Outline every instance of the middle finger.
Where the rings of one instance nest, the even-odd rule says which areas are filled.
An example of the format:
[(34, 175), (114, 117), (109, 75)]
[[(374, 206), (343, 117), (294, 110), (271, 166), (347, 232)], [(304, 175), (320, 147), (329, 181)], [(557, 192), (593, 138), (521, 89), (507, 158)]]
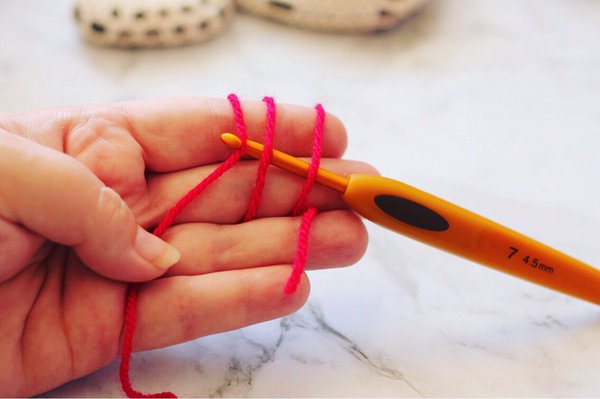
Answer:
[[(256, 177), (257, 161), (242, 161), (210, 186), (176, 218), (175, 224), (195, 222), (214, 223), (237, 223), (242, 219), (246, 211)], [(145, 212), (136, 216), (143, 227), (155, 226), (173, 205), (186, 193), (213, 170), (216, 166), (210, 165), (172, 173), (147, 176), (148, 204)], [(289, 216), (302, 188), (305, 179), (275, 167), (270, 167), (266, 179), (261, 203), (257, 217)], [(315, 183), (308, 204), (321, 210), (342, 209), (346, 208), (340, 193)], [(361, 162), (336, 159), (323, 159), (321, 163), (324, 168), (345, 176), (354, 173), (378, 173), (372, 166)]]

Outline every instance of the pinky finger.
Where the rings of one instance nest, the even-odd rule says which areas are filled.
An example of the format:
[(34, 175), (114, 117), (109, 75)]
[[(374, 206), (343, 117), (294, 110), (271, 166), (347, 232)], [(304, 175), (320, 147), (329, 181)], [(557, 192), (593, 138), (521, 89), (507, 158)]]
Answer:
[(306, 302), (310, 289), (309, 283), (305, 273), (302, 277), (296, 293), (289, 295), (282, 292), (292, 267), (282, 265), (214, 273), (197, 276), (178, 276), (159, 279), (145, 285), (140, 292), (138, 307), (138, 327), (133, 345), (135, 351), (154, 349), (188, 341), (199, 337), (240, 328), (287, 315), (299, 309)]

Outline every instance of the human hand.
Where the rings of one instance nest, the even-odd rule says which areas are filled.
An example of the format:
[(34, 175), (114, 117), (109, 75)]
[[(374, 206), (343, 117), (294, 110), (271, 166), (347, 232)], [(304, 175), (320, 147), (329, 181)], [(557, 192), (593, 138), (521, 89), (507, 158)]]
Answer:
[[(208, 189), (201, 197), (189, 205), (162, 237), (169, 245), (144, 230), (156, 225), (169, 208), (224, 159), (229, 150), (220, 142), (219, 133), (234, 131), (233, 113), (227, 100), (185, 98), (129, 102), (112, 105), (57, 108), (22, 114), (0, 114), (0, 382), (0, 396), (35, 395), (98, 369), (116, 358), (120, 347), (127, 282), (142, 282), (137, 307), (137, 329), (133, 344), (136, 351), (158, 348), (284, 316), (300, 308), (307, 299), (310, 284), (304, 275), (295, 295), (285, 295), (282, 290), (294, 259), (299, 218), (288, 216), (303, 185), (302, 179), (275, 168), (270, 169), (257, 219), (240, 225), (256, 175), (256, 161), (243, 160)], [(339, 194), (316, 184), (309, 203), (324, 211), (316, 216), (311, 232), (308, 268), (338, 267), (355, 263), (366, 250), (367, 235), (361, 220), (345, 208)], [(279, 105), (275, 136), (275, 147), (299, 157), (310, 156), (314, 110), (302, 107)], [(346, 133), (338, 118), (327, 115), (321, 166), (342, 174), (375, 172), (370, 165), (340, 159), (346, 144)], [(243, 103), (250, 139), (262, 141), (265, 128), (264, 105), (259, 102)]]

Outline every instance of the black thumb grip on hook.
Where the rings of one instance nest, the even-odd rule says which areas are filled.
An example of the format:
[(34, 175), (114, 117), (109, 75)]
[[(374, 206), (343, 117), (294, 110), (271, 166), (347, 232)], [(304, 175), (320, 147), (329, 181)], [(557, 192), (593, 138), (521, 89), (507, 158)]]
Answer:
[(375, 196), (374, 201), (378, 208), (387, 214), (399, 221), (421, 229), (440, 232), (445, 231), (449, 228), (449, 224), (447, 220), (439, 214), (431, 209), (416, 202), (402, 197), (391, 195), (382, 195)]

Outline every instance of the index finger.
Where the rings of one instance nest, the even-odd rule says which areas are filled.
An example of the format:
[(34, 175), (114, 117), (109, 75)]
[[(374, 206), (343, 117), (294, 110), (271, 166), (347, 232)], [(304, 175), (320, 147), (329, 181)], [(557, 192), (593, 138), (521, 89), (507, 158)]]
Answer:
[[(133, 101), (115, 104), (117, 112), (122, 112), (126, 118), (130, 132), (142, 147), (147, 169), (157, 172), (168, 172), (222, 161), (230, 151), (219, 138), (221, 134), (227, 132), (235, 132), (235, 120), (231, 104), (226, 99), (202, 98), (170, 98), (166, 99)], [(313, 133), (316, 113), (313, 108), (290, 105), (277, 105), (274, 141), (275, 148), (296, 156), (306, 157), (311, 155)], [(347, 141), (345, 128), (337, 117), (327, 113), (323, 143), (323, 157), (337, 158), (343, 154)], [(255, 101), (241, 102), (249, 139), (263, 143), (266, 126), (266, 107), (263, 102)]]

